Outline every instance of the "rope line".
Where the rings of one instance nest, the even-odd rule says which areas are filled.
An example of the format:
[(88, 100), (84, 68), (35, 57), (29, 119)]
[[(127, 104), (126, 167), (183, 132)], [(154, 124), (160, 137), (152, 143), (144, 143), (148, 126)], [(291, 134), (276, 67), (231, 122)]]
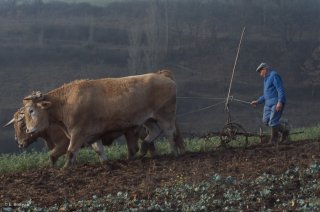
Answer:
[(179, 117), (191, 114), (197, 112), (209, 109), (221, 104), (225, 103), (225, 101), (221, 101), (223, 102), (219, 102), (215, 104), (202, 108), (201, 108), (197, 110), (192, 111), (180, 114), (176, 115)]
[[(198, 96), (194, 97), (177, 97), (177, 99), (200, 99), (215, 100), (225, 100), (225, 98), (217, 98), (211, 97), (201, 96)], [(235, 101), (248, 104), (251, 104), (251, 102), (235, 98), (233, 96), (229, 96), (229, 101)]]
[[(215, 104), (196, 110), (180, 114), (177, 114), (178, 117), (183, 116), (194, 113), (209, 109), (214, 107), (223, 103), (225, 103), (225, 101), (222, 101)], [(177, 99), (199, 99), (216, 100), (225, 100), (225, 98), (219, 98), (204, 96), (191, 96), (189, 97), (177, 97)], [(251, 102), (244, 100), (236, 98), (232, 97), (234, 96), (229, 96), (229, 102), (235, 101), (236, 102), (242, 103), (250, 106)], [(256, 119), (255, 121), (260, 124), (260, 119), (256, 118), (261, 115), (255, 110), (254, 111)]]
[(177, 97), (177, 99), (200, 99), (215, 100), (225, 100), (225, 98), (220, 98), (208, 97), (202, 96), (199, 96), (195, 97)]
[(241, 103), (250, 104), (251, 104), (251, 102), (243, 100), (233, 98), (232, 101), (236, 101)]

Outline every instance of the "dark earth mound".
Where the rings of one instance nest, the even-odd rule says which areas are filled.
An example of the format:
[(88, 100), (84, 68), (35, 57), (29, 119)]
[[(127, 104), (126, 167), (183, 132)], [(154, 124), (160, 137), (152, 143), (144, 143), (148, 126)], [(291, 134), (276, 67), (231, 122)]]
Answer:
[[(235, 179), (240, 180), (242, 179), (253, 180), (265, 173), (277, 176), (284, 172), (293, 166), (305, 167), (309, 167), (311, 163), (320, 161), (320, 145), (319, 141), (302, 141), (279, 145), (278, 152), (273, 146), (267, 145), (260, 145), (248, 147), (247, 149), (220, 149), (208, 152), (191, 153), (187, 153), (177, 158), (166, 155), (162, 155), (155, 159), (148, 158), (131, 161), (124, 160), (112, 161), (107, 164), (102, 165), (98, 164), (78, 164), (72, 168), (65, 170), (58, 168), (47, 168), (33, 171), (0, 175), (0, 199), (1, 207), (8, 203), (18, 203), (27, 201), (31, 199), (36, 204), (42, 207), (47, 207), (57, 204), (62, 204), (67, 200), (71, 202), (90, 199), (94, 196), (100, 197), (119, 192), (128, 192), (128, 195), (133, 198), (146, 198), (157, 188), (172, 186), (178, 183), (186, 183), (193, 184), (208, 180), (216, 173), (224, 177), (231, 176)], [(288, 192), (294, 192), (294, 188), (288, 187)]]

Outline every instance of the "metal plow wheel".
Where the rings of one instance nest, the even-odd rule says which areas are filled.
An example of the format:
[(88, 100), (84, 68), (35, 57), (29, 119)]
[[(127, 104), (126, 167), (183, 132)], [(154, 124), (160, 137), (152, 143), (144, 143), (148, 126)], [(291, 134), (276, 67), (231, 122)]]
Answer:
[(248, 144), (248, 134), (244, 128), (239, 124), (235, 123), (227, 123), (223, 128), (221, 133), (220, 134), (220, 142), (221, 140), (220, 146), (224, 147), (228, 147), (232, 141), (236, 141), (238, 142), (237, 146), (246, 148)]

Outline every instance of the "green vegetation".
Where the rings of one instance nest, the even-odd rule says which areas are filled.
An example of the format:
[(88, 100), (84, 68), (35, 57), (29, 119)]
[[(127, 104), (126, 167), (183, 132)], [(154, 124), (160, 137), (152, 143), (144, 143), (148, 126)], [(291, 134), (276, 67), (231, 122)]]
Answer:
[[(18, 211), (70, 211), (82, 209), (81, 211), (141, 211), (222, 211), (235, 211), (244, 210), (271, 211), (271, 209), (301, 211), (320, 211), (320, 205), (319, 198), (317, 195), (320, 183), (317, 177), (320, 172), (320, 163), (314, 163), (307, 167), (291, 167), (282, 174), (278, 176), (265, 173), (252, 180), (246, 178), (238, 180), (230, 176), (225, 177), (216, 173), (212, 174), (211, 179), (194, 184), (178, 184), (174, 186), (158, 188), (151, 192), (149, 198), (140, 198), (142, 199), (131, 198), (129, 193), (121, 190), (115, 195), (110, 194), (106, 196), (100, 197), (93, 195), (92, 199), (73, 202), (66, 201), (61, 205), (56, 204), (47, 208), (40, 208), (31, 200), (24, 203), (20, 203), (20, 207), (15, 209)], [(284, 188), (296, 183), (298, 180), (303, 186), (295, 188), (294, 196), (291, 192), (285, 192)], [(3, 211), (12, 211), (10, 206)]]
[(40, 152), (32, 151), (31, 153), (11, 154), (1, 154), (0, 157), (0, 172), (1, 174), (28, 170), (37, 169), (44, 167), (48, 164), (48, 153), (44, 151)]
[[(32, 170), (43, 168), (49, 166), (49, 153), (45, 150), (38, 152), (33, 150), (31, 153), (11, 154), (0, 154), (0, 174), (10, 173), (23, 171)], [(185, 138), (186, 150), (188, 152), (206, 152), (211, 151), (219, 146), (220, 142), (219, 137), (215, 137), (207, 138)], [(309, 128), (301, 128), (293, 129), (290, 136), (291, 141), (320, 139), (320, 125)], [(116, 144), (105, 148), (106, 154), (109, 160), (114, 160), (125, 159), (127, 155), (127, 149), (126, 145)], [(81, 150), (78, 155), (77, 162), (80, 163), (98, 163), (99, 160), (95, 152), (89, 148)], [(163, 141), (156, 142), (156, 147), (160, 154), (169, 154), (169, 143), (163, 140)], [(231, 142), (227, 145), (234, 147), (240, 147), (244, 141), (243, 137), (239, 136), (239, 139)], [(257, 144), (259, 141), (259, 137), (250, 137), (248, 145)], [(58, 167), (62, 167), (64, 162), (64, 157), (62, 157), (58, 160), (57, 165)]]
[(316, 125), (315, 127), (307, 128), (299, 128), (292, 130), (290, 137), (290, 138), (292, 141), (305, 140), (316, 139), (320, 139), (320, 125)]
[[(320, 165), (317, 160), (307, 166), (291, 166), (279, 174), (269, 173), (263, 173), (253, 178), (243, 178), (239, 179), (232, 176), (226, 176), (220, 173), (210, 172), (210, 177), (198, 183), (179, 183), (169, 186), (160, 187), (150, 192), (150, 197), (132, 198), (131, 194), (120, 189), (116, 194), (109, 194), (105, 196), (101, 196), (93, 195), (91, 199), (87, 199), (75, 201), (70, 201), (66, 199), (63, 204), (57, 204), (41, 208), (36, 203), (31, 200), (16, 204), (19, 206), (14, 210), (21, 211), (65, 211), (81, 209), (91, 211), (99, 210), (122, 211), (133, 211), (146, 210), (151, 211), (155, 210), (160, 211), (214, 211), (219, 210), (236, 211), (240, 209), (246, 210), (249, 209), (261, 211), (270, 211), (273, 207), (280, 210), (317, 211), (320, 209), (319, 197), (317, 195), (320, 186), (318, 178), (320, 171)], [(44, 150), (39, 152), (33, 151), (29, 153), (13, 154), (4, 154), (0, 155), (0, 174), (17, 172), (40, 169), (49, 165), (48, 160), (48, 153)], [(185, 138), (186, 151), (191, 152), (208, 152), (218, 147), (220, 142), (219, 136), (207, 138)], [(310, 128), (301, 128), (293, 129), (290, 136), (291, 142), (297, 142), (300, 140), (320, 140), (320, 124), (314, 127)], [(110, 160), (126, 159), (127, 147), (121, 144), (116, 144), (105, 150)], [(98, 158), (92, 149), (87, 148), (80, 151), (77, 159), (79, 163), (98, 163)], [(156, 143), (160, 154), (169, 154), (169, 142), (162, 140)], [(244, 141), (243, 137), (229, 145), (236, 147), (240, 145)], [(255, 144), (259, 141), (258, 137), (249, 138), (249, 145)], [(62, 167), (64, 160), (62, 156), (58, 162), (58, 167)], [(9, 205), (4, 211), (13, 211)], [(298, 182), (300, 186), (296, 186)]]
[[(35, 151), (31, 151), (31, 153), (26, 153), (26, 152), (19, 154), (0, 154), (0, 173), (2, 174), (22, 171), (33, 170), (50, 166), (49, 157), (49, 152), (45, 149), (39, 152)], [(126, 158), (127, 150), (126, 146), (117, 144), (105, 149), (107, 157), (111, 160), (123, 159)], [(98, 163), (99, 160), (95, 152), (89, 148), (81, 150), (78, 155), (77, 161), (80, 163)], [(59, 167), (63, 167), (65, 157), (63, 156), (58, 159), (57, 166)]]

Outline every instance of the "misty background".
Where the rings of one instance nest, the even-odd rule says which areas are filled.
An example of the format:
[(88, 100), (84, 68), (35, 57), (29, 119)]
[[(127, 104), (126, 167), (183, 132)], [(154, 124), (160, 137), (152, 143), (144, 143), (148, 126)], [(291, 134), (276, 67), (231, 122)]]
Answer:
[[(282, 76), (288, 100), (283, 117), (288, 120), (293, 127), (307, 127), (319, 124), (320, 89), (320, 0), (138, 0), (98, 1), (0, 0), (0, 122), (2, 126), (12, 119), (13, 113), (22, 106), (22, 98), (37, 89), (44, 93), (76, 79), (93, 79), (107, 77), (119, 77), (151, 72), (164, 68), (171, 69), (175, 75), (178, 88), (178, 122), (185, 137), (191, 133), (202, 134), (221, 130), (226, 120), (223, 101), (227, 96), (231, 76), (242, 29), (246, 27), (232, 85), (231, 94), (234, 98), (246, 101), (254, 100), (262, 94), (263, 80), (254, 70), (262, 62), (267, 62)], [(262, 106), (255, 109), (245, 103), (231, 101), (230, 105), (232, 120), (240, 124), (249, 132), (258, 132), (260, 127), (267, 130), (261, 122)], [(17, 152), (18, 148), (14, 140), (13, 126), (0, 129), (0, 153)], [(39, 141), (34, 147), (41, 147), (43, 142)]]

